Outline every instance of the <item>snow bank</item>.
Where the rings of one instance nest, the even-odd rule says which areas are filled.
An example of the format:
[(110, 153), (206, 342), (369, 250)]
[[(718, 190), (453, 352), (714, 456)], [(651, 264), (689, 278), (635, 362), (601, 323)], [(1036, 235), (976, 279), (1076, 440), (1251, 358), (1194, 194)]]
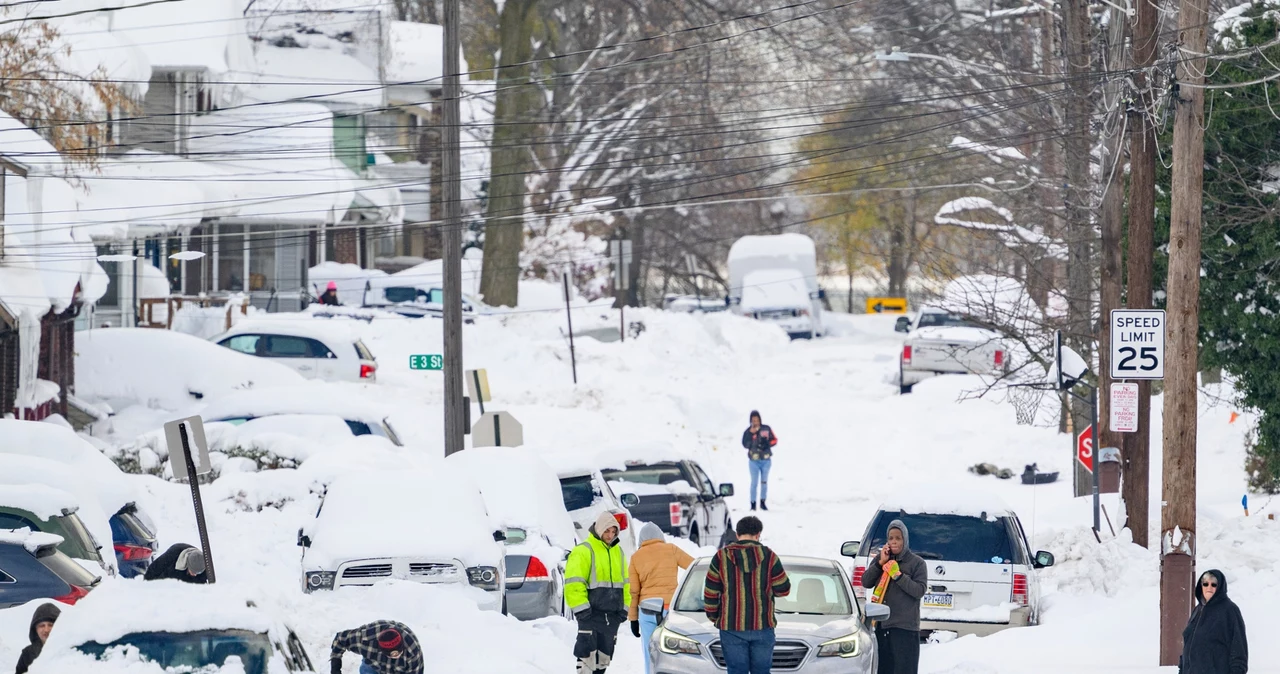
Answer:
[(77, 334), (76, 351), (77, 395), (92, 402), (105, 402), (115, 409), (121, 409), (131, 404), (176, 411), (188, 408), (201, 397), (207, 400), (235, 391), (264, 386), (280, 386), (300, 382), (304, 379), (291, 369), (266, 360), (239, 353), (189, 335), (167, 330), (114, 328), (86, 331)]
[[(96, 448), (69, 429), (48, 423), (12, 420), (0, 420), (0, 455), (9, 455), (44, 463), (25, 464), (39, 469), (39, 473), (23, 476), (30, 479), (50, 478), (49, 484), (70, 486), (82, 499), (95, 499), (104, 514), (111, 516), (130, 502), (138, 503), (139, 495), (115, 464)], [(0, 456), (0, 462), (9, 468), (8, 457)], [(5, 476), (0, 476), (0, 482), (5, 481)]]
[(386, 410), (372, 403), (362, 394), (375, 385), (308, 381), (297, 385), (261, 387), (233, 392), (210, 402), (200, 412), (201, 417), (209, 421), (233, 418), (284, 415), (324, 415), (373, 424), (381, 423), (387, 416)]
[(21, 482), (17, 484), (8, 483), (0, 484), (0, 504), (10, 507), (26, 510), (42, 520), (46, 520), (63, 514), (64, 510), (71, 511), (79, 508), (79, 500), (69, 492), (40, 484), (26, 484)]
[(567, 550), (574, 546), (574, 524), (565, 509), (558, 476), (541, 457), (522, 448), (479, 447), (460, 452), (448, 457), (445, 461), (458, 466), (471, 476), (480, 489), (492, 521), (502, 527), (526, 529), (532, 538), (535, 532), (545, 534), (553, 544)]

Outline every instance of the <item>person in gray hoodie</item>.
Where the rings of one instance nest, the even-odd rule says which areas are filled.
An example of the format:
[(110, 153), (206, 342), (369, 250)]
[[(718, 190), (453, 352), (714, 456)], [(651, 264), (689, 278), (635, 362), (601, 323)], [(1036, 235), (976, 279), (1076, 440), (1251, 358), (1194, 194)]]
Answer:
[(928, 584), (928, 571), (925, 561), (910, 550), (908, 530), (903, 522), (895, 519), (888, 526), (886, 543), (876, 554), (865, 571), (861, 581), (864, 588), (875, 588), (887, 571), (890, 575), (890, 580), (881, 601), (890, 608), (890, 617), (876, 626), (879, 660), (878, 674), (917, 674), (920, 649), (920, 604)]

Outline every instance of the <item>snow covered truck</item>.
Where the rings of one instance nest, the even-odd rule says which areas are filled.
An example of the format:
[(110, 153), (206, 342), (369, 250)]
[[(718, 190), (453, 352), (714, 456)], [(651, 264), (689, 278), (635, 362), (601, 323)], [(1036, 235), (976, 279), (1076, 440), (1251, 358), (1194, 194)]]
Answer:
[(792, 339), (804, 339), (822, 336), (825, 332), (823, 324), (823, 302), (826, 293), (818, 286), (816, 267), (816, 249), (812, 239), (802, 234), (788, 233), (779, 235), (745, 236), (737, 240), (730, 249), (728, 260), (730, 287), (726, 302), (732, 311), (741, 315), (776, 324), (788, 333)]

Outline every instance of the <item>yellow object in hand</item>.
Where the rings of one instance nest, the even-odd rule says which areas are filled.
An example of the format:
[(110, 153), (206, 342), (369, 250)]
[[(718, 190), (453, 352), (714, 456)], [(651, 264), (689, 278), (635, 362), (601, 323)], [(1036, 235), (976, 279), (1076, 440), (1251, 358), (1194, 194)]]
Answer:
[(895, 580), (901, 575), (901, 571), (897, 562), (891, 559), (883, 568), (885, 573)]

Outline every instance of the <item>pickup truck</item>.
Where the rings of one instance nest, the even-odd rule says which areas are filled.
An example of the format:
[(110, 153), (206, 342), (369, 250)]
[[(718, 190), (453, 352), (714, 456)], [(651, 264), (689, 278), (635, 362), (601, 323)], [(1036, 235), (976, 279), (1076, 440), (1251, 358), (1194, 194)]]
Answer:
[(724, 499), (734, 494), (733, 484), (719, 484), (718, 489), (700, 466), (692, 460), (654, 462), (627, 461), (625, 470), (602, 470), (605, 479), (612, 483), (615, 489), (637, 495), (638, 504), (629, 508), (635, 519), (656, 524), (667, 534), (687, 538), (696, 545), (721, 545), (734, 539), (729, 509)]
[(946, 374), (981, 374), (998, 376), (1007, 372), (1009, 367), (1008, 351), (999, 334), (962, 315), (936, 308), (926, 307), (913, 319), (907, 316), (899, 317), (895, 326), (895, 331), (908, 333), (900, 356), (900, 394), (911, 394), (914, 384), (934, 376)]

